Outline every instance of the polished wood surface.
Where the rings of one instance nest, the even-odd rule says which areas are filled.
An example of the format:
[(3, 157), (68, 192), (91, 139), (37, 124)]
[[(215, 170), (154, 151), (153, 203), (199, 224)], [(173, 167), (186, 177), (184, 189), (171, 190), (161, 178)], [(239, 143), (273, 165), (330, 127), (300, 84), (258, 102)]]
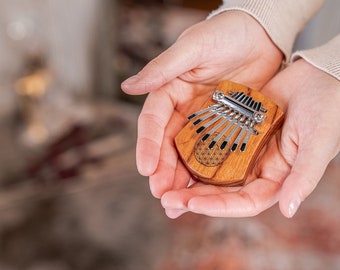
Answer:
[[(275, 104), (259, 92), (242, 85), (227, 81), (222, 81), (216, 89), (227, 95), (229, 91), (238, 92), (243, 92), (247, 95), (251, 96), (256, 101), (262, 102), (263, 107), (267, 109), (266, 118), (261, 124), (255, 125), (259, 135), (251, 135), (245, 151), (230, 151), (230, 145), (222, 151), (218, 142), (212, 150), (207, 148), (210, 142), (208, 139), (202, 146), (202, 138), (205, 134), (197, 134), (196, 131), (199, 125), (193, 125), (192, 121), (189, 121), (176, 137), (175, 142), (179, 155), (186, 166), (193, 176), (204, 182), (217, 185), (226, 185), (230, 186), (243, 184), (254, 165), (255, 161), (264, 145), (268, 142), (271, 137), (279, 128), (284, 118), (284, 112)], [(215, 164), (204, 165), (197, 152), (206, 150), (208, 156), (223, 156), (224, 161), (219, 164)], [(205, 108), (216, 103), (210, 98), (201, 108)], [(240, 130), (232, 136), (231, 142), (235, 140)], [(229, 132), (223, 135), (220, 141), (223, 141)], [(220, 127), (216, 132), (217, 135), (224, 127)]]

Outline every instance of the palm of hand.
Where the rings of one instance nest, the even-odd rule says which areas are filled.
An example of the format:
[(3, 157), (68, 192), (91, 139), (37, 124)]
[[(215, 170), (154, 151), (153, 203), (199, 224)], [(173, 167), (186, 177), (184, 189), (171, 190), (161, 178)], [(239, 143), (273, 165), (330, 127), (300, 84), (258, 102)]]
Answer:
[[(157, 91), (150, 94), (139, 119), (139, 131), (137, 147), (137, 163), (139, 170), (142, 174), (150, 176), (150, 188), (154, 196), (162, 199), (162, 203), (167, 212), (168, 216), (173, 218), (187, 211), (195, 212), (212, 216), (249, 216), (257, 214), (277, 202), (277, 193), (290, 167), (283, 158), (279, 150), (278, 139), (273, 139), (269, 148), (263, 154), (258, 164), (249, 177), (249, 184), (240, 188), (219, 187), (198, 183), (188, 187), (193, 181), (189, 173), (178, 156), (174, 143), (174, 138), (186, 123), (188, 115), (199, 108), (211, 94), (214, 89), (211, 85), (186, 82), (180, 79), (175, 79)], [(156, 110), (160, 113), (156, 118), (154, 114)], [(228, 201), (228, 207), (225, 206)]]
[[(333, 124), (338, 121), (340, 110), (338, 106), (340, 99), (339, 85), (335, 79), (316, 69), (303, 61), (299, 61), (291, 67), (277, 75), (262, 91), (288, 111), (286, 121), (281, 132), (274, 137), (263, 151), (248, 179), (249, 183), (243, 187), (235, 188), (219, 187), (197, 183), (188, 188), (184, 186), (186, 182), (163, 195), (162, 203), (169, 217), (175, 218), (185, 212), (190, 211), (211, 216), (235, 217), (256, 215), (273, 205), (279, 200), (282, 213), (290, 218), (296, 211), (301, 201), (305, 199), (313, 190), (322, 176), (328, 163), (340, 151), (340, 126)], [(307, 80), (305, 73), (310, 75)]]
[[(150, 187), (154, 195), (162, 198), (162, 204), (165, 209), (168, 216), (174, 218), (188, 211), (218, 217), (229, 217), (252, 216), (257, 214), (268, 208), (277, 202), (278, 198), (278, 192), (281, 187), (283, 181), (290, 169), (290, 165), (286, 161), (282, 155), (280, 149), (280, 134), (276, 135), (262, 152), (255, 167), (248, 177), (246, 185), (241, 187), (226, 187), (210, 185), (194, 181), (178, 157), (173, 141), (174, 137), (187, 121), (184, 116), (189, 114), (186, 107), (183, 113), (180, 105), (178, 110), (176, 110), (166, 130), (161, 153), (161, 158), (155, 173), (150, 176)], [(197, 103), (203, 104), (203, 100), (199, 97)]]

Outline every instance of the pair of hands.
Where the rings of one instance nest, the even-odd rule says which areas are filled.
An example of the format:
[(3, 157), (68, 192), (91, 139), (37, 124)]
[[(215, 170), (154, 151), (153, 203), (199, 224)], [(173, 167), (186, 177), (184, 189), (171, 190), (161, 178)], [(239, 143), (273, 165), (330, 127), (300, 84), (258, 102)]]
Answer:
[[(292, 217), (301, 203), (314, 189), (321, 178), (328, 164), (340, 150), (340, 127), (338, 123), (340, 112), (340, 84), (336, 79), (317, 69), (302, 59), (297, 61), (278, 73), (283, 57), (282, 53), (272, 42), (258, 22), (250, 16), (242, 12), (230, 11), (221, 14), (193, 26), (186, 30), (171, 47), (149, 63), (141, 72), (122, 83), (122, 88), (126, 93), (135, 95), (149, 93), (138, 121), (138, 136), (136, 154), (138, 171), (143, 175), (149, 176), (150, 190), (155, 197), (160, 198), (167, 215), (171, 218), (175, 218), (189, 211), (214, 217), (242, 217), (256, 215), (278, 202), (283, 216)], [(186, 117), (201, 106), (208, 97), (210, 92), (222, 80), (231, 80), (259, 90), (280, 106), (286, 113), (286, 119), (281, 131), (273, 137), (262, 153), (249, 177), (249, 184), (241, 187), (220, 187), (193, 181), (190, 175), (178, 157), (174, 144), (174, 138), (187, 121)]]

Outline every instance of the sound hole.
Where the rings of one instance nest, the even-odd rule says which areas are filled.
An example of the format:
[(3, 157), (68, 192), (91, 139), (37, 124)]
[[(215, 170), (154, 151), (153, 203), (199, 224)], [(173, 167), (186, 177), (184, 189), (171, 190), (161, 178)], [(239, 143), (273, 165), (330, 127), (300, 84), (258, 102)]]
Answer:
[(204, 141), (200, 139), (196, 142), (194, 150), (195, 157), (199, 163), (200, 163), (206, 166), (211, 167), (220, 165), (227, 157), (230, 149), (227, 147), (221, 150), (220, 143), (217, 142), (211, 149), (209, 146), (213, 139), (216, 135), (216, 132), (215, 134), (211, 136), (206, 140)]

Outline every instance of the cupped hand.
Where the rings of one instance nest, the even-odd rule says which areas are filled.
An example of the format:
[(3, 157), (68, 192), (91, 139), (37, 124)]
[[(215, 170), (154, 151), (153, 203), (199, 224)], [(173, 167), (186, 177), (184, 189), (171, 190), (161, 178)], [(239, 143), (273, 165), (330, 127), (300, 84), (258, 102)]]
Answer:
[(144, 67), (137, 75), (131, 77), (122, 83), (122, 88), (126, 93), (134, 95), (148, 93), (158, 89), (162, 86), (177, 78), (187, 82), (206, 84), (210, 83), (214, 84), (222, 79), (232, 79), (246, 82), (254, 88), (260, 88), (273, 76), (280, 66), (283, 56), (281, 52), (273, 43), (259, 23), (252, 16), (240, 11), (228, 11), (194, 25), (183, 32), (174, 44)]
[(179, 159), (173, 143), (175, 135), (185, 124), (187, 115), (198, 108), (209, 96), (209, 92), (222, 80), (230, 80), (243, 83), (254, 88), (261, 88), (276, 73), (282, 61), (282, 53), (272, 42), (258, 22), (250, 16), (242, 12), (230, 11), (221, 14), (193, 26), (186, 30), (170, 48), (153, 60), (142, 70), (136, 75), (122, 83), (122, 89), (127, 93), (135, 95), (150, 92), (146, 100), (138, 122), (138, 134), (136, 154), (138, 171), (143, 175), (150, 176), (150, 188), (153, 195), (159, 199), (167, 191), (187, 186), (191, 178)]
[(281, 131), (275, 135), (262, 153), (245, 186), (236, 188), (219, 187), (197, 183), (191, 186), (174, 189), (164, 194), (162, 198), (162, 204), (169, 217), (175, 218), (188, 211), (212, 216), (227, 217), (239, 217), (252, 216), (260, 213), (279, 201), (280, 209), (284, 216), (291, 217), (295, 214), (300, 204), (314, 189), (320, 180), (328, 164), (338, 153), (340, 149), (340, 127), (339, 123), (340, 115), (340, 82), (336, 79), (314, 67), (305, 61), (301, 59), (279, 73), (261, 91), (282, 107), (286, 112), (286, 119)]

